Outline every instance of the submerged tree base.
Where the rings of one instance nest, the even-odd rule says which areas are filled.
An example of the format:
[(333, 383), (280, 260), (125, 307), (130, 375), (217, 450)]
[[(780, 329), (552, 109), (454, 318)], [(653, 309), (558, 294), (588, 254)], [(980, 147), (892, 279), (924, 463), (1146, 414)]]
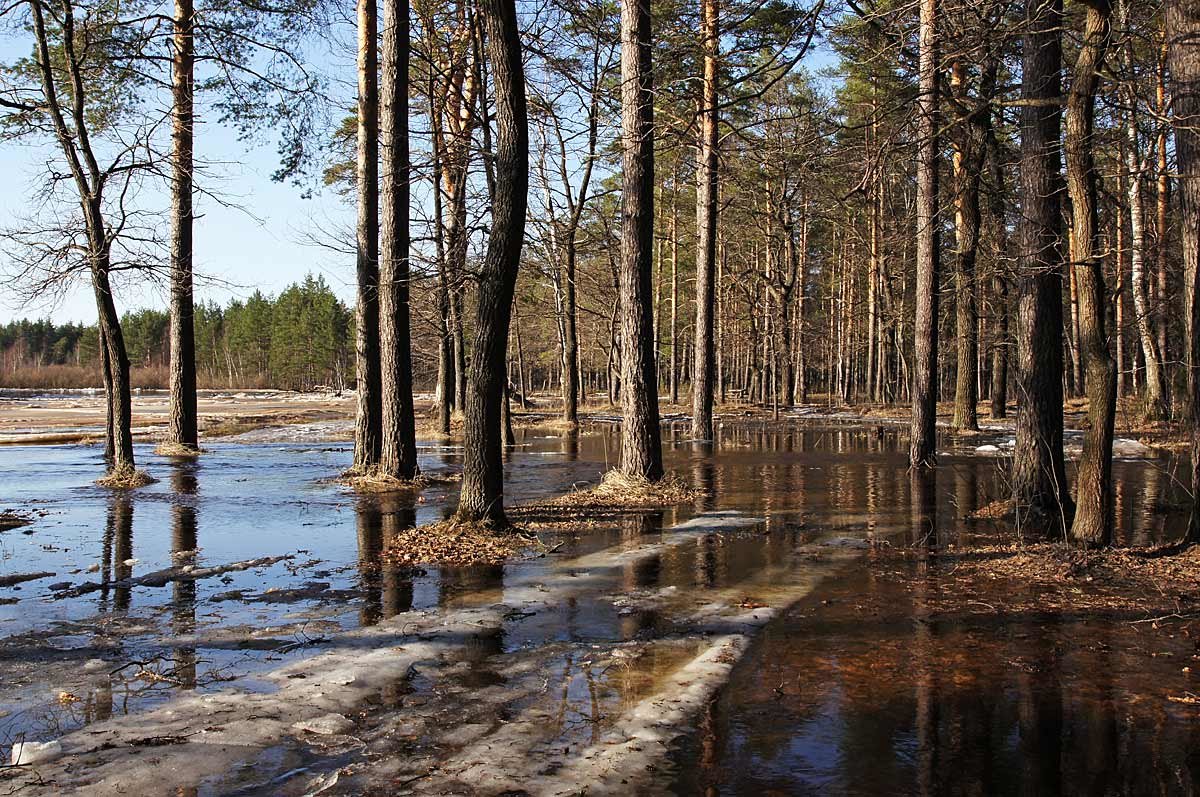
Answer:
[(359, 493), (369, 494), (414, 491), (422, 489), (433, 484), (443, 484), (457, 482), (461, 477), (456, 474), (432, 474), (419, 473), (410, 481), (386, 474), (374, 468), (364, 471), (352, 469), (348, 470), (338, 477), (337, 482)]
[(653, 482), (641, 477), (630, 476), (618, 470), (613, 470), (606, 473), (599, 484), (593, 487), (573, 491), (539, 505), (545, 507), (582, 508), (650, 508), (671, 506), (692, 501), (705, 496), (705, 491), (694, 488), (676, 474), (667, 474), (659, 481)]
[(155, 450), (156, 455), (170, 457), (196, 457), (202, 454), (203, 450), (197, 446), (191, 446), (172, 441), (164, 441), (157, 446)]
[(95, 482), (99, 486), (117, 489), (131, 489), (141, 487), (157, 481), (144, 471), (138, 470), (131, 465), (116, 468)]

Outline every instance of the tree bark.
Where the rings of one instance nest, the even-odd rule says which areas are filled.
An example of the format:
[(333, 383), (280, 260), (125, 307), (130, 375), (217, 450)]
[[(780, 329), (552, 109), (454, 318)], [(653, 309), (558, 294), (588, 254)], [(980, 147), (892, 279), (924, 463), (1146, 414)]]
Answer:
[(1069, 522), (1072, 504), (1067, 488), (1063, 450), (1063, 255), (1061, 199), (1063, 190), (1060, 153), (1061, 40), (1062, 0), (1027, 0), (1023, 55), (1021, 126), (1021, 212), (1018, 229), (1019, 234), (1017, 347), (1018, 363), (1018, 410), (1013, 465), (1013, 494), (1019, 529), (1028, 520)]
[(679, 266), (678, 205), (678, 175), (674, 175), (672, 181), (672, 213), (670, 227), (671, 249), (671, 287), (670, 302), (671, 306), (670, 323), (669, 395), (671, 405), (678, 404), (679, 370), (678, 341)]
[(1178, 186), (1184, 267), (1185, 355), (1191, 436), (1191, 488), (1193, 499), (1186, 540), (1189, 544), (1200, 542), (1200, 485), (1200, 7), (1192, 0), (1171, 0), (1167, 5), (1166, 23), (1172, 86), (1176, 154), (1179, 174)]
[(714, 293), (718, 211), (718, 114), (717, 76), (719, 48), (719, 0), (701, 0), (701, 35), (704, 54), (700, 106), (697, 178), (697, 205), (696, 308), (692, 390), (692, 436), (699, 440), (710, 440), (714, 438), (713, 413), (715, 362), (714, 318), (715, 305)]
[(409, 481), (417, 475), (409, 299), (410, 295), (409, 232), (410, 212), (408, 117), (408, 82), (410, 45), (408, 0), (384, 0), (380, 104), (381, 109), (382, 179), (380, 202), (379, 304), (381, 403), (381, 444), (379, 468), (382, 475)]
[(936, 461), (936, 408), (938, 385), (938, 292), (940, 249), (938, 206), (938, 105), (939, 99), (938, 70), (937, 9), (936, 0), (920, 0), (919, 71), (916, 222), (917, 272), (916, 277), (915, 366), (912, 386), (912, 421), (910, 437), (910, 466), (915, 467), (931, 467)]
[(110, 381), (106, 394), (109, 415), (111, 419), (113, 455), (108, 468), (108, 474), (121, 478), (130, 476), (135, 472), (132, 432), (130, 365), (119, 316), (116, 308), (109, 277), (110, 253), (99, 208), (97, 200), (89, 224), (93, 229), (88, 233), (91, 250), (93, 289), (97, 305), (102, 344), (105, 348), (110, 374)]
[[(979, 429), (977, 412), (978, 392), (978, 313), (975, 274), (980, 237), (980, 221), (979, 188), (985, 154), (983, 128), (976, 116), (982, 111), (974, 110), (962, 121), (955, 140), (953, 157), (955, 181), (955, 247), (957, 368), (953, 425), (958, 429), (974, 431)], [(951, 90), (965, 108), (971, 101), (966, 90), (965, 69), (957, 60), (951, 70)], [(981, 102), (985, 92), (984, 81), (980, 82)]]
[(1144, 195), (1141, 167), (1140, 147), (1134, 103), (1136, 99), (1131, 91), (1127, 96), (1130, 106), (1126, 118), (1126, 144), (1127, 194), (1130, 217), (1131, 276), (1135, 320), (1145, 364), (1145, 419), (1155, 420), (1167, 418), (1166, 392), (1161, 353), (1154, 333), (1151, 303), (1148, 290), (1146, 268), (1146, 241)]
[(622, 444), (620, 469), (625, 475), (657, 482), (663, 475), (657, 383), (652, 334), (651, 280), (654, 212), (654, 121), (650, 0), (625, 0), (621, 12), (621, 74), (623, 182), (622, 197), (622, 245), (619, 275), (619, 297), (621, 321), (621, 374)]
[(375, 0), (357, 0), (358, 46), (358, 88), (357, 181), (358, 209), (356, 233), (357, 253), (357, 296), (355, 323), (356, 372), (356, 421), (353, 471), (366, 472), (378, 463), (380, 454), (381, 420), (379, 345), (378, 182), (378, 131), (377, 18)]
[(479, 274), (475, 337), (471, 353), (471, 371), (464, 414), (463, 480), (456, 517), (467, 522), (487, 522), (500, 528), (506, 525), (503, 503), (503, 448), (502, 409), (507, 386), (507, 342), (514, 291), (522, 250), (527, 202), (529, 161), (529, 141), (521, 47), (514, 0), (481, 0), (479, 6), (494, 87), (496, 111), (495, 164), (496, 190), (492, 205), (491, 226), (487, 249)]
[(1089, 425), (1077, 471), (1076, 510), (1070, 533), (1073, 542), (1090, 547), (1110, 544), (1113, 532), (1112, 450), (1116, 405), (1116, 368), (1109, 351), (1106, 327), (1106, 292), (1099, 241), (1097, 176), (1093, 155), (1095, 96), (1111, 38), (1111, 8), (1109, 0), (1087, 0), (1084, 31), (1067, 101), (1065, 150), (1068, 189), (1072, 204), (1072, 268), (1076, 276), (1080, 343), (1078, 351), (1084, 365)]
[(173, 97), (171, 212), (172, 225), (170, 251), (171, 288), (170, 293), (170, 360), (168, 441), (183, 449), (198, 450), (198, 432), (193, 295), (193, 182), (194, 120), (194, 30), (195, 18), (192, 0), (176, 0), (173, 27), (172, 93)]

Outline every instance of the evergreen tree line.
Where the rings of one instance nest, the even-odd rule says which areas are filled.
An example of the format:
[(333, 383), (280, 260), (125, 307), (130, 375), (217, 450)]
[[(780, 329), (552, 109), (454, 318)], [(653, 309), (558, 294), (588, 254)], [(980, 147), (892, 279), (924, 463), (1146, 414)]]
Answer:
[[(338, 299), (321, 276), (309, 276), (272, 297), (256, 291), (245, 300), (233, 299), (225, 307), (211, 301), (197, 304), (195, 312), (196, 359), (199, 385), (214, 388), (271, 388), (291, 390), (342, 389), (352, 382), (352, 312)], [(100, 385), (101, 365), (98, 325), (19, 320), (0, 326), (0, 387), (90, 387)], [(168, 312), (159, 309), (145, 309), (123, 314), (121, 321), (135, 387), (165, 389), (170, 356)]]

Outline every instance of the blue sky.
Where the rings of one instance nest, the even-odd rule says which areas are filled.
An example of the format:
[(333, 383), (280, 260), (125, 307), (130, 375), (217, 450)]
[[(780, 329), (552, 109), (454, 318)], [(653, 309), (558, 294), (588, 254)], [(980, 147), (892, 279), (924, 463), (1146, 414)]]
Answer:
[[(235, 297), (246, 297), (256, 289), (272, 295), (310, 273), (320, 274), (347, 305), (353, 302), (354, 256), (314, 243), (313, 238), (332, 232), (350, 233), (354, 220), (354, 208), (332, 190), (316, 190), (308, 197), (300, 186), (270, 180), (279, 160), (272, 141), (248, 145), (201, 108), (196, 135), (197, 160), (217, 163), (197, 180), (242, 211), (202, 194), (196, 196), (195, 257), (197, 300), (224, 303)], [(7, 227), (24, 214), (32, 196), (45, 177), (45, 150), (12, 142), (0, 142), (0, 174), (7, 176), (8, 189), (0, 193), (0, 229)], [(56, 322), (95, 322), (95, 309), (90, 285), (82, 279), (57, 302), (22, 304), (9, 292), (0, 292), (0, 324), (18, 318), (50, 318)], [(352, 49), (334, 40), (313, 55), (342, 92), (352, 96), (353, 87), (343, 82), (354, 75)], [(143, 282), (117, 285), (117, 301), (120, 311), (166, 307), (165, 286)], [(814, 72), (835, 59), (819, 40), (804, 62)], [(11, 35), (0, 41), (0, 60), (8, 61), (29, 43)], [(158, 207), (167, 203), (162, 189), (151, 193), (146, 204)], [(9, 269), (0, 250), (0, 275)]]
[[(229, 132), (214, 125), (198, 135), (198, 153), (241, 162), (221, 165), (220, 193), (230, 201), (253, 210), (254, 215), (226, 206), (208, 197), (198, 195), (195, 246), (198, 299), (214, 299), (223, 304), (232, 296), (247, 296), (256, 288), (273, 294), (310, 272), (321, 273), (344, 300), (353, 296), (353, 260), (306, 240), (315, 225), (328, 230), (353, 222), (353, 210), (339, 197), (325, 190), (306, 200), (297, 186), (273, 182), (269, 177), (276, 165), (276, 152), (270, 144), (249, 149)], [(28, 201), (33, 187), (43, 178), (44, 168), (36, 150), (4, 143), (0, 148), (0, 172), (14, 189), (0, 195), (0, 227), (10, 223)], [(18, 305), (8, 294), (0, 300), (0, 323), (20, 317), (49, 317), (58, 322), (95, 320), (95, 307), (89, 284), (81, 281), (57, 304)], [(143, 283), (121, 285), (117, 301), (122, 310), (166, 306), (163, 287)]]
[[(198, 106), (196, 163), (211, 163), (196, 177), (200, 187), (218, 194), (224, 201), (250, 210), (253, 215), (199, 193), (196, 197), (195, 256), (197, 298), (225, 303), (232, 297), (246, 297), (256, 289), (273, 294), (310, 273), (320, 273), (344, 301), (353, 298), (354, 259), (311, 242), (317, 230), (336, 231), (353, 223), (354, 209), (332, 191), (316, 191), (306, 199), (302, 187), (270, 180), (279, 160), (272, 137), (252, 145), (238, 139), (233, 130), (219, 123), (214, 111)], [(5, 175), (6, 189), (0, 192), (0, 229), (8, 228), (25, 215), (38, 187), (45, 181), (48, 146), (0, 140), (0, 174)], [(59, 302), (22, 305), (11, 292), (0, 289), (0, 323), (23, 317), (94, 323), (96, 313), (90, 285), (81, 279)], [(346, 91), (345, 77), (354, 77), (353, 50), (340, 30), (327, 40), (319, 39), (305, 55), (331, 78), (331, 88), (340, 94)], [(117, 303), (121, 311), (166, 306), (165, 286), (128, 282), (117, 285)], [(26, 33), (9, 28), (0, 39), (0, 61), (10, 62), (27, 53), (31, 41)], [(166, 207), (165, 188), (149, 191), (140, 204), (147, 207)], [(8, 271), (7, 257), (0, 250), (0, 275)], [(168, 230), (159, 231), (165, 240)]]

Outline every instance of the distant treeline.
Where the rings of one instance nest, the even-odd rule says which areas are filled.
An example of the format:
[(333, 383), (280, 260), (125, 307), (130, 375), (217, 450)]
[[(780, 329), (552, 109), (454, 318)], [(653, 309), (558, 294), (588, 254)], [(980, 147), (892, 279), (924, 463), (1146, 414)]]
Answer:
[[(272, 298), (257, 291), (246, 300), (234, 300), (223, 307), (212, 301), (195, 306), (195, 325), (198, 381), (203, 388), (260, 387), (301, 390), (324, 386), (340, 390), (353, 380), (353, 314), (334, 294), (323, 278), (310, 276)], [(67, 323), (58, 326), (47, 320), (19, 320), (0, 326), (0, 387), (55, 388), (94, 386), (101, 385), (98, 326)], [(169, 317), (165, 311), (148, 309), (124, 314), (122, 325), (135, 387), (166, 388), (169, 358)]]

